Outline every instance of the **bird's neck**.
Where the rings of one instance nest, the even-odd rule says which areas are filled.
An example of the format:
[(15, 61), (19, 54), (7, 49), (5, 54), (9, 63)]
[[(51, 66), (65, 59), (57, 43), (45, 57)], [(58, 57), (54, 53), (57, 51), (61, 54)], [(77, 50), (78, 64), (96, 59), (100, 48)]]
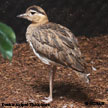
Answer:
[(45, 19), (39, 21), (41, 22), (39, 22), (35, 23), (37, 22), (33, 22), (27, 27), (26, 36), (27, 40), (29, 41), (31, 36), (33, 35), (31, 35), (34, 29), (37, 29), (35, 28), (44, 24), (47, 24), (49, 22), (48, 18)]
[(41, 18), (38, 22), (33, 22), (28, 26), (36, 26), (34, 27), (38, 26), (48, 23), (49, 21), (47, 17), (45, 17)]

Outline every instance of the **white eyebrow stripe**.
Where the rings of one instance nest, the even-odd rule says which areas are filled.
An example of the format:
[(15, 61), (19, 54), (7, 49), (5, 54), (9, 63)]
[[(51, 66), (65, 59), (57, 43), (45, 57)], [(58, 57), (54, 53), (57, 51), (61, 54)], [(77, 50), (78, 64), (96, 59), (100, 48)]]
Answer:
[[(39, 13), (38, 12), (34, 10), (30, 10), (30, 12), (36, 12), (36, 14), (37, 12), (39, 16), (45, 16), (43, 14)], [(30, 13), (30, 17), (31, 16), (33, 15)]]
[(30, 10), (30, 12), (38, 12), (34, 10)]
[(39, 13), (37, 14), (40, 16), (45, 16), (43, 14)]

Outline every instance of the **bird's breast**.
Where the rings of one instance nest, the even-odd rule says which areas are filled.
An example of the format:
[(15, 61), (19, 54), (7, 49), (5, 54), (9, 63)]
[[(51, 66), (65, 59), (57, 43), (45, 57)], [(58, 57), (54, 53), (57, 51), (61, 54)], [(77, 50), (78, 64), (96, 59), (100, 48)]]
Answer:
[(31, 42), (30, 41), (30, 45), (35, 55), (44, 63), (48, 65), (50, 65), (50, 63), (51, 61), (45, 57), (41, 56), (41, 54), (37, 53), (36, 49), (34, 49), (34, 48)]
[[(28, 26), (26, 34), (26, 39), (29, 44), (30, 44), (30, 46), (32, 49), (35, 55), (44, 63), (48, 65), (50, 65), (51, 60), (50, 60), (45, 57), (41, 56), (41, 54), (40, 54), (36, 51), (36, 47), (35, 49), (31, 41), (32, 36), (34, 29), (35, 28), (36, 29), (34, 26)], [(36, 44), (36, 43), (35, 42), (35, 44)]]

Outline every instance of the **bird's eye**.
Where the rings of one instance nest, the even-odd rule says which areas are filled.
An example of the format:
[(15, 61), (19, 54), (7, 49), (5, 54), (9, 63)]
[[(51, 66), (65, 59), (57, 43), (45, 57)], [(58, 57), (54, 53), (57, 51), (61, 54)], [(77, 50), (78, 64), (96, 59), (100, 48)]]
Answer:
[(36, 14), (34, 13), (36, 12), (31, 12), (32, 15)]

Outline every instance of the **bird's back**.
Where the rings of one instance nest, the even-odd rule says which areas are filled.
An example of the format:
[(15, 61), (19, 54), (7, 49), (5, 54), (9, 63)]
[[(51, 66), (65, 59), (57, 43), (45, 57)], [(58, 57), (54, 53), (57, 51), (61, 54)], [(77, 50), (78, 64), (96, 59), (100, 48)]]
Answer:
[(83, 73), (86, 67), (85, 66), (85, 62), (82, 57), (81, 54), (76, 37), (73, 34), (69, 29), (59, 24), (52, 23), (48, 22), (48, 23), (38, 26), (34, 26), (30, 25), (27, 30), (26, 37), (29, 43), (31, 43), (35, 51), (42, 57), (44, 57), (53, 62), (59, 64), (66, 66)]

